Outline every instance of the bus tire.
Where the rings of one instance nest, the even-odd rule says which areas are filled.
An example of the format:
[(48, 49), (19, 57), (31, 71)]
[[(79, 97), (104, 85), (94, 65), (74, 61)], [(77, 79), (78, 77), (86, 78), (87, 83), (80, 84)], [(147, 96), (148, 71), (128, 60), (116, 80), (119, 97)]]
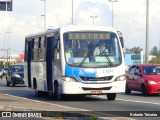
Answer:
[(39, 91), (37, 88), (37, 82), (35, 78), (33, 80), (33, 89), (35, 90), (35, 94), (37, 97), (41, 97), (42, 95), (42, 91)]
[(43, 95), (43, 91), (39, 91), (36, 87), (35, 91), (35, 95), (38, 97), (42, 97)]
[(37, 89), (37, 82), (35, 78), (33, 78), (33, 89)]
[(42, 97), (43, 95), (43, 91), (38, 91), (40, 90), (35, 89), (35, 93), (37, 97)]
[(61, 94), (59, 85), (57, 84), (59, 83), (55, 83), (54, 90), (55, 88), (54, 93), (57, 100), (64, 100), (64, 98), (65, 98), (63, 94)]
[(108, 93), (107, 95), (107, 99), (110, 100), (115, 100), (116, 97), (116, 93)]

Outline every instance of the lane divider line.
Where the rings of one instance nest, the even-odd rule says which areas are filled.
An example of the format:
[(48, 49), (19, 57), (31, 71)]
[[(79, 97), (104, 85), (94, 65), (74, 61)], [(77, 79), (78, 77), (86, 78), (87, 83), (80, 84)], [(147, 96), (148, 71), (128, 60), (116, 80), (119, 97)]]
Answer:
[[(125, 101), (138, 103), (142, 103), (149, 104), (160, 105), (160, 103), (155, 103), (149, 102), (145, 101), (147, 102), (143, 101), (137, 101), (131, 100), (121, 99), (117, 99), (115, 100)], [(100, 96), (96, 96), (101, 98), (105, 98), (107, 97)]]

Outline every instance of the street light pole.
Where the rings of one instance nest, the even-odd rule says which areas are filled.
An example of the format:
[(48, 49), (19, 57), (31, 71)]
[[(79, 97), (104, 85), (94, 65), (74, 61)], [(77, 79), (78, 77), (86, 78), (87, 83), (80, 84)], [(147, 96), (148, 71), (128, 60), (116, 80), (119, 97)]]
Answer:
[(149, 0), (146, 0), (146, 52), (145, 59), (145, 63), (148, 63), (148, 56), (149, 52), (148, 54), (149, 44)]
[(112, 27), (114, 27), (114, 7), (113, 3), (115, 2), (119, 2), (116, 0), (109, 0), (107, 1), (112, 2)]
[(42, 16), (44, 17), (44, 32), (46, 29), (46, 0), (40, 0), (44, 2), (44, 14), (40, 16)]
[(72, 26), (73, 24), (73, 0), (72, 1)]
[[(5, 50), (4, 52), (4, 59), (3, 64), (5, 69)], [(4, 34), (4, 51), (5, 49), (5, 42), (6, 38)]]
[(8, 58), (9, 54), (8, 56), (9, 52), (9, 34), (11, 34), (11, 32), (5, 32), (7, 36), (6, 39), (7, 37), (7, 63), (9, 66), (8, 60)]
[(94, 19), (98, 17), (96, 16), (91, 16), (89, 17), (93, 19), (93, 26), (94, 24)]

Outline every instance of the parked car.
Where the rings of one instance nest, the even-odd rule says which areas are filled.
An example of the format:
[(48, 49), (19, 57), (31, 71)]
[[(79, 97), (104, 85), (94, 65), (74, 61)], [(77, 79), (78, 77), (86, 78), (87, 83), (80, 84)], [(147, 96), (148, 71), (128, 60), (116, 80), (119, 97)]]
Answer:
[(13, 87), (14, 86), (17, 84), (24, 84), (24, 65), (22, 64), (13, 64), (15, 65), (11, 65), (9, 68), (8, 74), (7, 74), (6, 78), (6, 82), (7, 84), (5, 85), (10, 86), (10, 83)]
[(126, 81), (126, 87), (125, 92), (126, 94), (130, 94), (132, 90), (133, 91), (138, 91), (143, 93), (141, 94), (147, 96), (145, 95), (156, 94), (160, 94), (160, 64), (138, 64), (140, 65), (135, 65), (131, 66), (129, 70), (127, 71), (126, 76), (127, 80)]
[(4, 69), (0, 68), (0, 76), (1, 80), (3, 76), (3, 70)]

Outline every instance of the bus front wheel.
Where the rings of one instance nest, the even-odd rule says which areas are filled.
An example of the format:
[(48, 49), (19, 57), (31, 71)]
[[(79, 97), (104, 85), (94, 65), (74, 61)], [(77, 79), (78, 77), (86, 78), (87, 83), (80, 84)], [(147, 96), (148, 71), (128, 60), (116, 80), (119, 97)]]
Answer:
[(110, 100), (115, 100), (116, 97), (116, 93), (108, 93), (107, 95), (107, 99)]
[(61, 91), (59, 86), (57, 85), (59, 84), (55, 84), (55, 85), (54, 89), (55, 88), (54, 92), (56, 99), (61, 100), (65, 99), (64, 98), (64, 95), (60, 93), (62, 92), (59, 91)]

